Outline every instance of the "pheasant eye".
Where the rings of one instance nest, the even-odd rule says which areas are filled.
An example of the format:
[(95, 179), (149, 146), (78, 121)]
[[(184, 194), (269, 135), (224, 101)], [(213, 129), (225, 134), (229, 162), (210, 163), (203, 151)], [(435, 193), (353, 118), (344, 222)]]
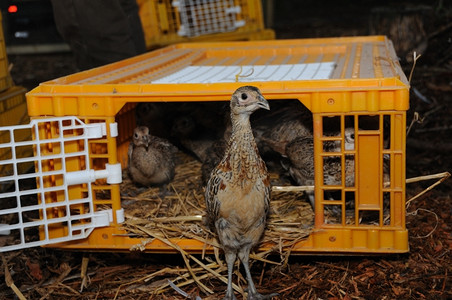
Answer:
[(246, 93), (242, 93), (241, 95), (241, 99), (244, 100), (246, 100), (248, 96), (247, 95)]

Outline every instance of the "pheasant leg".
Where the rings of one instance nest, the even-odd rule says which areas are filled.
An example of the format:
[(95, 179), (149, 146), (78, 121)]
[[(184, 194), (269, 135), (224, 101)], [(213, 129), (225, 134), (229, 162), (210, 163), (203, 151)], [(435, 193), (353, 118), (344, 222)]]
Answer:
[(236, 256), (235, 252), (225, 250), (225, 259), (227, 264), (228, 272), (228, 283), (225, 298), (224, 296), (223, 300), (236, 300), (236, 298), (233, 291), (232, 284), (232, 276), (234, 265), (236, 260)]
[(249, 264), (249, 257), (250, 247), (244, 247), (239, 251), (238, 255), (244, 267), (248, 284), (248, 295), (247, 299), (250, 300), (261, 300), (270, 299), (273, 297), (278, 295), (278, 293), (274, 293), (266, 295), (261, 295), (263, 294), (258, 293), (253, 281), (250, 271)]

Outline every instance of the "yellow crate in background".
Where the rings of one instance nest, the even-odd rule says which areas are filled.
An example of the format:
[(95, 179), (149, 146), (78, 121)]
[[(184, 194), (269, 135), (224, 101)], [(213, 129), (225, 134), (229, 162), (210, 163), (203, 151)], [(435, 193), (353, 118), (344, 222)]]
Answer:
[(27, 91), (24, 87), (18, 86), (13, 86), (7, 90), (0, 93), (0, 126), (6, 126), (22, 124), (28, 123), (29, 119), (27, 112), (27, 105), (25, 95)]
[(1, 11), (0, 14), (0, 92), (8, 89), (9, 88), (13, 85), (12, 79), (9, 72), (9, 65), (7, 57), (5, 42), (3, 27)]
[[(405, 223), (405, 170), (406, 112), (409, 106), (409, 84), (399, 64), (391, 42), (384, 36), (334, 38), (177, 44), (105, 66), (67, 76), (43, 83), (27, 94), (28, 112), (34, 123), (35, 148), (40, 154), (36, 176), (39, 184), (39, 203), (33, 207), (41, 216), (42, 220), (10, 228), (20, 230), (23, 226), (38, 227), (41, 233), (41, 240), (57, 248), (103, 250), (127, 250), (141, 243), (141, 239), (128, 236), (122, 225), (124, 218), (118, 179), (109, 170), (126, 168), (127, 150), (134, 127), (134, 106), (140, 102), (182, 102), (229, 101), (232, 92), (242, 85), (256, 85), (270, 102), (285, 99), (296, 99), (312, 112), (313, 124), (315, 175), (315, 214), (314, 229), (308, 238), (297, 243), (290, 249), (293, 254), (312, 253), (316, 254), (401, 253), (408, 251), (408, 233)], [(333, 155), (342, 161), (341, 184), (329, 185), (323, 181), (323, 159)], [(187, 251), (199, 253), (212, 248), (195, 239), (181, 238), (171, 241)], [(147, 242), (145, 249), (150, 252), (174, 252), (172, 248), (157, 240)], [(346, 161), (353, 158), (354, 184), (346, 184)], [(323, 142), (339, 141), (342, 145), (336, 153), (326, 152)], [(345, 147), (345, 130), (351, 127), (354, 134), (354, 147)], [(325, 212), (334, 207), (342, 212), (337, 219), (326, 221)], [(339, 133), (333, 136), (326, 134), (324, 123), (334, 123)], [(354, 208), (346, 219), (345, 207), (349, 198), (354, 198)], [(329, 199), (326, 195), (333, 190), (337, 198)], [(241, 73), (249, 76), (235, 76)]]
[(147, 49), (151, 49), (176, 43), (187, 42), (257, 40), (274, 39), (275, 35), (273, 30), (264, 28), (261, 0), (214, 0), (210, 1), (190, 0), (139, 0), (139, 12), (145, 36)]
[[(14, 86), (0, 93), (0, 127), (24, 124), (28, 123), (30, 119), (27, 112), (27, 105), (25, 95), (27, 90), (23, 87), (18, 86)], [(20, 147), (14, 148), (7, 145), (9, 143), (13, 141), (8, 131), (0, 131), (0, 161), (5, 162), (13, 159), (16, 157), (25, 157), (33, 154), (33, 149), (29, 147), (27, 148)], [(15, 173), (14, 168), (12, 163), (0, 164), (0, 175), (5, 176)], [(18, 131), (13, 138), (15, 142), (21, 142), (25, 140), (31, 140), (32, 136), (30, 132), (24, 131)], [(33, 166), (32, 162), (21, 164), (17, 164), (17, 173), (24, 173), (30, 170)], [(0, 190), (3, 190), (11, 187), (11, 184), (2, 184), (6, 182), (2, 182)], [(15, 150), (13, 154), (13, 149)]]

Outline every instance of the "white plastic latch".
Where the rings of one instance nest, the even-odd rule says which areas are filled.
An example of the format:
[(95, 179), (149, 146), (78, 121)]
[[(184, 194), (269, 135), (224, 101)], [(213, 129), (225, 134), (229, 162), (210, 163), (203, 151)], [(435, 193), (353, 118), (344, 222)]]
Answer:
[(106, 124), (104, 123), (94, 123), (90, 124), (86, 124), (86, 137), (89, 139), (101, 138), (101, 137), (105, 136), (106, 130)]
[(235, 13), (237, 14), (241, 13), (241, 7), (239, 6), (233, 6), (235, 7), (230, 7), (225, 10), (225, 11), (227, 14), (231, 14)]
[(125, 220), (124, 209), (122, 208), (118, 210), (116, 210), (116, 220), (118, 224), (123, 223)]
[(94, 212), (94, 216), (93, 216), (92, 220), (94, 227), (102, 227), (109, 226), (110, 222), (114, 221), (113, 220), (112, 215), (112, 210), (110, 209), (108, 210), (103, 210)]
[(183, 36), (184, 36), (188, 35), (187, 31), (184, 25), (180, 25), (178, 32), (178, 35)]
[(117, 137), (118, 135), (118, 123), (114, 122), (115, 123), (110, 123), (110, 136), (113, 137)]
[(245, 20), (239, 20), (234, 22), (234, 26), (237, 28), (245, 26), (246, 23)]
[(7, 224), (0, 224), (0, 235), (9, 235), (11, 234), (11, 230), (9, 229), (9, 225)]
[[(120, 162), (115, 164), (106, 164), (106, 168), (105, 170), (107, 174), (107, 176), (105, 177), (97, 177), (100, 178), (106, 178), (108, 184), (120, 184), (122, 181), (122, 171)], [(99, 172), (101, 171), (97, 171), (95, 172)]]
[(66, 185), (74, 185), (86, 183), (93, 182), (97, 179), (106, 179), (108, 184), (118, 184), (122, 182), (122, 178), (121, 163), (115, 164), (106, 164), (106, 169), (102, 170), (85, 170), (81, 171), (67, 172), (65, 175)]

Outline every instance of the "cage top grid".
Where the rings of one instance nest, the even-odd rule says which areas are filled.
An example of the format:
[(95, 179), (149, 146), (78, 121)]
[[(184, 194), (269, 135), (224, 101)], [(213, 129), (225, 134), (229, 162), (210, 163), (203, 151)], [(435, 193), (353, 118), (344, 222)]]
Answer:
[[(357, 37), (242, 42), (193, 43), (173, 45), (125, 60), (101, 67), (63, 77), (43, 83), (28, 94), (28, 107), (30, 116), (74, 114), (74, 109), (59, 111), (55, 111), (55, 106), (59, 100), (64, 98), (64, 104), (69, 108), (71, 101), (76, 101), (79, 108), (83, 105), (81, 115), (115, 115), (126, 102), (161, 101), (164, 96), (166, 101), (209, 101), (228, 100), (232, 91), (240, 85), (249, 84), (258, 86), (268, 99), (285, 99), (289, 97), (298, 98), (303, 93), (339, 91), (348, 98), (343, 92), (352, 91), (399, 91), (404, 97), (393, 97), (373, 109), (385, 109), (407, 110), (409, 101), (393, 101), (394, 99), (407, 98), (409, 84), (400, 66), (390, 41), (384, 36)], [(335, 102), (338, 107), (330, 106), (330, 112), (345, 106), (340, 98)], [(299, 99), (314, 112), (312, 100)], [(96, 100), (108, 101), (109, 111), (103, 111), (104, 105)], [(91, 100), (97, 103), (89, 106)]]

